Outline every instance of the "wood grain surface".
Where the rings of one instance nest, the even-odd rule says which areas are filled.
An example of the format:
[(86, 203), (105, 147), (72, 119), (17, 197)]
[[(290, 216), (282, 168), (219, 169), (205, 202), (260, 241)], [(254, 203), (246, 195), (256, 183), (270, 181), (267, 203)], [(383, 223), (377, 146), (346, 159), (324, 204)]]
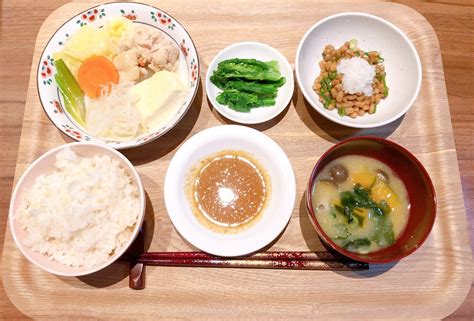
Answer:
[[(341, 10), (358, 10), (377, 14), (395, 23), (413, 40), (422, 59), (424, 74), (422, 91), (415, 105), (403, 120), (380, 131), (368, 131), (401, 143), (414, 152), (431, 174), (440, 197), (438, 218), (432, 234), (425, 245), (413, 255), (393, 266), (381, 266), (363, 274), (323, 272), (317, 275), (298, 271), (224, 271), (201, 269), (149, 268), (148, 289), (139, 293), (127, 290), (126, 268), (118, 264), (93, 276), (74, 279), (59, 278), (45, 274), (26, 262), (15, 248), (8, 231), (5, 237), (2, 271), (3, 289), (0, 293), (0, 317), (6, 319), (84, 317), (129, 317), (138, 316), (169, 318), (224, 317), (232, 310), (239, 318), (262, 317), (301, 318), (331, 316), (365, 318), (380, 316), (381, 308), (390, 317), (406, 318), (411, 317), (427, 318), (472, 319), (474, 291), (464, 301), (472, 276), (472, 263), (457, 164), (460, 170), (466, 212), (472, 225), (474, 204), (473, 105), (473, 80), (474, 8), (471, 1), (450, 1), (445, 3), (403, 2), (424, 15), (433, 26), (439, 38), (443, 65), (436, 36), (425, 20), (413, 10), (392, 4), (347, 4), (342, 7), (321, 5), (313, 1), (203, 2), (197, 7), (193, 1), (160, 1), (157, 5), (177, 18), (191, 34), (199, 52), (204, 75), (208, 63), (219, 50), (233, 42), (251, 39), (263, 41), (279, 49), (292, 62), (300, 36), (318, 19)], [(0, 88), (1, 115), (0, 232), (2, 244), (15, 168), (17, 178), (31, 161), (48, 149), (69, 141), (52, 126), (39, 105), (34, 82), (30, 78), (30, 71), (35, 69), (40, 48), (34, 51), (36, 35), (47, 16), (65, 1), (4, 1), (1, 9)], [(137, 166), (148, 194), (148, 220), (154, 222), (154, 235), (149, 245), (152, 250), (184, 250), (188, 248), (174, 230), (163, 207), (162, 186), (155, 178), (163, 175), (174, 150), (187, 138), (201, 129), (226, 122), (209, 108), (203, 89), (187, 115), (175, 130), (153, 143), (125, 153)], [(324, 150), (342, 138), (360, 133), (333, 125), (311, 110), (298, 90), (292, 105), (276, 122), (259, 128), (278, 142), (291, 158), (299, 183), (304, 182), (313, 164)], [(316, 249), (321, 247), (299, 204), (305, 184), (298, 184), (298, 200), (289, 226), (272, 249)], [(46, 38), (63, 18), (60, 10), (42, 28), (38, 43), (44, 45)], [(424, 119), (425, 133), (420, 132), (416, 119)], [(68, 7), (79, 11), (84, 5), (73, 4)], [(368, 302), (377, 303), (373, 309), (366, 310)], [(213, 32), (217, 24), (225, 34)], [(300, 131), (291, 130), (296, 123), (300, 125)], [(355, 292), (363, 298), (354, 302)], [(316, 146), (309, 154), (307, 145)]]

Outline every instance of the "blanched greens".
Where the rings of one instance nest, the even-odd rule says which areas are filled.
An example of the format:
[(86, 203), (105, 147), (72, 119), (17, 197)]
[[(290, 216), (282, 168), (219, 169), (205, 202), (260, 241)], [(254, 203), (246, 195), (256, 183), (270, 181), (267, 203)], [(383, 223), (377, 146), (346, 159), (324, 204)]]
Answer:
[(282, 86), (287, 80), (281, 76), (277, 61), (272, 61), (264, 62), (254, 59), (246, 59), (234, 58), (219, 62), (218, 67), (210, 78), (211, 82), (223, 91), (216, 98), (217, 102), (223, 105), (227, 105), (234, 110), (242, 112), (249, 112), (252, 108), (275, 105), (275, 101), (278, 93), (278, 88)]

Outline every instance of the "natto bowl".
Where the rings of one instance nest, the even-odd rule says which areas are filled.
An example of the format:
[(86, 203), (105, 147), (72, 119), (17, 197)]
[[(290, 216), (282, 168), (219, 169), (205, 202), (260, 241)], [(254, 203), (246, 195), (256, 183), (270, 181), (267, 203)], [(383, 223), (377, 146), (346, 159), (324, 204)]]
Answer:
[[(357, 12), (345, 12), (327, 17), (319, 21), (306, 32), (299, 44), (295, 60), (295, 73), (299, 87), (308, 103), (319, 113), (330, 120), (339, 124), (355, 128), (371, 128), (385, 125), (394, 121), (404, 115), (414, 103), (420, 91), (422, 79), (422, 67), (420, 59), (415, 47), (408, 37), (395, 25), (380, 17), (365, 13)], [(331, 44), (338, 48), (351, 39), (357, 39), (359, 48), (368, 51), (379, 51), (385, 60), (383, 64), (385, 68), (387, 85), (389, 89), (389, 95), (378, 104), (376, 113), (354, 118), (347, 116), (339, 116), (336, 109), (332, 110), (325, 109), (312, 87), (315, 79), (320, 73), (319, 63), (322, 59), (322, 53), (325, 46)]]

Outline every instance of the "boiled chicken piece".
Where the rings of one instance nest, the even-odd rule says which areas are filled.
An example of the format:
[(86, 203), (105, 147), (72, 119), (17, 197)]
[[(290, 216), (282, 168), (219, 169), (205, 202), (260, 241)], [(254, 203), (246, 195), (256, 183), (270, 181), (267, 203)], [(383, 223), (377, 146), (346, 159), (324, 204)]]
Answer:
[(137, 51), (139, 56), (139, 65), (143, 67), (147, 66), (151, 69), (156, 72), (163, 70), (172, 71), (176, 70), (176, 63), (179, 57), (179, 49), (168, 40), (167, 41), (161, 33), (146, 26), (138, 25), (136, 31), (135, 42)]
[(113, 60), (113, 63), (119, 73), (119, 79), (121, 83), (130, 81), (134, 82), (139, 80), (141, 76), (141, 69), (138, 65), (138, 56), (135, 50), (130, 50), (119, 53)]

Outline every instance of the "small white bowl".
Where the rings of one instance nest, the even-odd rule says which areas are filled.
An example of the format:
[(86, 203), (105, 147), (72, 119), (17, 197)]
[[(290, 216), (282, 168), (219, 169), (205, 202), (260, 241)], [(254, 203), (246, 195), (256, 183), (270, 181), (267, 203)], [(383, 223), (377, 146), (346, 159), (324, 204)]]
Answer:
[[(406, 35), (395, 26), (382, 18), (373, 15), (362, 13), (343, 13), (330, 16), (318, 22), (306, 32), (301, 41), (298, 48), (295, 61), (295, 68), (298, 84), (304, 96), (314, 109), (325, 117), (337, 123), (351, 127), (360, 128), (370, 128), (385, 125), (397, 119), (406, 113), (415, 101), (420, 91), (422, 76), (422, 67), (417, 51)], [(322, 59), (322, 53), (325, 46), (330, 43), (337, 49), (350, 39), (357, 39), (358, 47), (366, 51), (379, 51), (384, 59), (384, 64), (386, 72), (386, 82), (389, 89), (389, 95), (378, 104), (376, 113), (353, 119), (347, 116), (339, 116), (336, 109), (329, 111), (319, 101), (319, 97), (312, 88), (315, 79), (320, 73), (319, 63)]]
[[(22, 253), (29, 261), (45, 271), (56, 275), (65, 276), (80, 276), (90, 274), (100, 270), (108, 266), (118, 259), (128, 248), (133, 242), (138, 234), (144, 219), (145, 213), (145, 193), (139, 176), (134, 167), (124, 155), (109, 147), (90, 143), (78, 142), (59, 146), (47, 152), (34, 161), (28, 168), (17, 183), (12, 195), (9, 211), (9, 225), (14, 240), (17, 246)], [(91, 268), (79, 267), (71, 267), (50, 259), (48, 256), (32, 250), (24, 245), (23, 241), (28, 234), (14, 218), (14, 216), (20, 206), (22, 193), (33, 185), (37, 177), (41, 175), (50, 173), (55, 170), (55, 160), (56, 154), (66, 148), (69, 148), (80, 156), (85, 157), (91, 157), (94, 155), (107, 155), (113, 159), (117, 160), (121, 166), (125, 169), (138, 189), (140, 205), (137, 222), (134, 227), (130, 238), (126, 244), (121, 248), (116, 249), (114, 255), (110, 257), (108, 261)]]
[[(219, 113), (226, 118), (239, 123), (250, 124), (262, 123), (275, 117), (283, 111), (289, 104), (294, 92), (294, 80), (292, 68), (287, 60), (279, 51), (268, 45), (257, 42), (240, 42), (227, 47), (216, 55), (210, 64), (206, 76), (206, 89), (207, 95), (212, 104)], [(236, 111), (227, 106), (219, 104), (216, 100), (217, 95), (222, 91), (211, 82), (210, 79), (219, 62), (232, 58), (252, 58), (263, 61), (267, 61), (274, 60), (278, 61), (281, 75), (286, 78), (285, 84), (279, 88), (276, 100), (276, 104), (273, 106), (254, 108), (248, 113)]]
[[(281, 233), (290, 219), (295, 202), (296, 187), (294, 173), (290, 162), (283, 150), (270, 138), (261, 132), (247, 127), (236, 125), (224, 125), (207, 129), (198, 133), (185, 142), (176, 153), (171, 161), (166, 174), (164, 187), (165, 205), (173, 224), (182, 237), (196, 247), (210, 254), (229, 257), (245, 255), (256, 251), (267, 245)], [(201, 224), (194, 215), (187, 199), (185, 189), (186, 180), (190, 171), (198, 162), (206, 157), (222, 150), (242, 150), (252, 155), (266, 170), (270, 178), (271, 194), (267, 205), (264, 209), (258, 222), (246, 230), (236, 234), (224, 234), (212, 231)]]

